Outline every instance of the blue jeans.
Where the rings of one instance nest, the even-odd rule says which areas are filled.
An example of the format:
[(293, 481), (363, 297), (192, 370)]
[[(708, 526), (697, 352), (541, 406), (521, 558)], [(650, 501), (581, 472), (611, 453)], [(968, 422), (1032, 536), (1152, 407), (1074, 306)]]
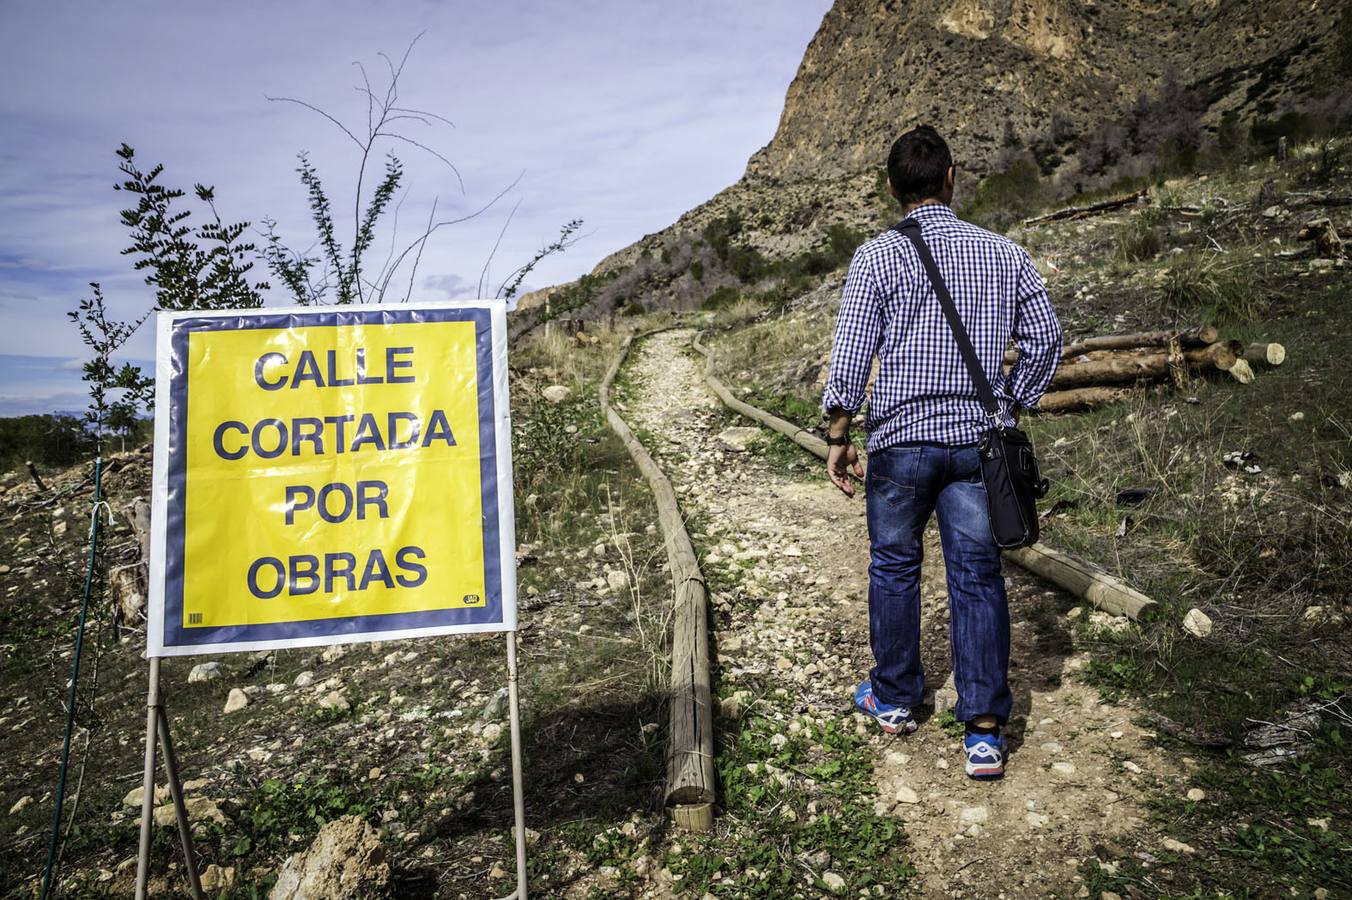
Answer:
[(1010, 632), (1008, 606), (998, 549), (991, 533), (977, 449), (970, 447), (911, 445), (886, 449), (869, 455), (866, 488), (867, 517), (871, 543), (869, 578), (870, 639), (876, 664), (871, 673), (873, 692), (884, 703), (915, 708), (920, 704), (925, 687), (920, 648), (920, 581), (924, 530), (932, 512), (936, 511), (947, 572), (953, 672), (958, 699), (954, 714), (960, 722), (991, 714), (1003, 725), (1011, 711), (1012, 699), (1008, 684)]

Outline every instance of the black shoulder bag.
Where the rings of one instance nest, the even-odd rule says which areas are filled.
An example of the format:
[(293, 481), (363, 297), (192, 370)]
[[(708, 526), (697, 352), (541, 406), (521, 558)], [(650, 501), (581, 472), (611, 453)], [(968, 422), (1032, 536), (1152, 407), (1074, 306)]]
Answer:
[(910, 217), (894, 227), (912, 242), (932, 284), (991, 427), (982, 437), (978, 447), (991, 527), (995, 542), (1003, 550), (1031, 545), (1038, 540), (1040, 530), (1035, 501), (1047, 494), (1048, 482), (1041, 475), (1029, 437), (1021, 429), (1002, 427), (999, 405), (929, 248), (922, 238), (920, 224)]

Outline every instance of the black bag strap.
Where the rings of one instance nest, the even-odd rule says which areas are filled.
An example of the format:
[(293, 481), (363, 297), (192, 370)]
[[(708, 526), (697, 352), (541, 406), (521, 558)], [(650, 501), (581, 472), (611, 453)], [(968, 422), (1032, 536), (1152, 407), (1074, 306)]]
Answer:
[(988, 379), (981, 365), (954, 303), (927, 244), (923, 239), (919, 222), (912, 218), (907, 218), (893, 228), (909, 239), (914, 246), (935, 291), (981, 403), (993, 425), (1000, 426), (1000, 408)]

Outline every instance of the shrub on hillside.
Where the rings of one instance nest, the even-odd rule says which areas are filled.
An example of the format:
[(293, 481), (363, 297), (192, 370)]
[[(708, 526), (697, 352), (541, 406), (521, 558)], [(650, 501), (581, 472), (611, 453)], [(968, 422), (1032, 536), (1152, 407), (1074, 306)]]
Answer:
[(1160, 229), (1165, 219), (1164, 211), (1158, 206), (1150, 206), (1134, 217), (1118, 238), (1114, 255), (1123, 262), (1133, 262), (1151, 259), (1159, 253), (1163, 246), (1163, 241)]
[(1161, 301), (1168, 311), (1194, 317), (1201, 311), (1204, 320), (1220, 325), (1256, 321), (1266, 309), (1267, 299), (1256, 286), (1251, 275), (1234, 264), (1227, 265), (1216, 254), (1184, 256), (1169, 269), (1161, 289)]
[(1049, 198), (1049, 187), (1041, 179), (1038, 167), (1030, 156), (1023, 156), (1012, 163), (1008, 170), (987, 176), (978, 186), (974, 196), (962, 208), (963, 217), (977, 224), (997, 231), (1005, 229), (1029, 215)]
[(713, 311), (726, 308), (738, 302), (741, 297), (741, 292), (737, 289), (726, 285), (717, 289), (705, 299), (701, 305), (701, 309)]

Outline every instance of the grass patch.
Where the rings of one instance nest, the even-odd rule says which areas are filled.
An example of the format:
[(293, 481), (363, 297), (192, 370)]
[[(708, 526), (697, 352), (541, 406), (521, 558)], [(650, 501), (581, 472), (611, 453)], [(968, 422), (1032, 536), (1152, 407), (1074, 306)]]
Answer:
[(1247, 265), (1227, 261), (1221, 254), (1205, 253), (1185, 255), (1168, 268), (1160, 293), (1161, 304), (1167, 311), (1183, 317), (1200, 313), (1203, 320), (1225, 325), (1257, 321), (1267, 309), (1267, 299), (1257, 287), (1252, 273)]
[(833, 872), (846, 880), (844, 891), (857, 896), (862, 890), (881, 896), (895, 896), (915, 874), (905, 854), (905, 835), (900, 820), (873, 812), (872, 752), (866, 739), (854, 733), (852, 720), (800, 718), (791, 724), (748, 713), (736, 731), (723, 733), (717, 770), (728, 819), (756, 823), (756, 829), (709, 836), (693, 835), (665, 859), (686, 892), (731, 898), (778, 898), (793, 895), (808, 884), (826, 892), (825, 874)]

